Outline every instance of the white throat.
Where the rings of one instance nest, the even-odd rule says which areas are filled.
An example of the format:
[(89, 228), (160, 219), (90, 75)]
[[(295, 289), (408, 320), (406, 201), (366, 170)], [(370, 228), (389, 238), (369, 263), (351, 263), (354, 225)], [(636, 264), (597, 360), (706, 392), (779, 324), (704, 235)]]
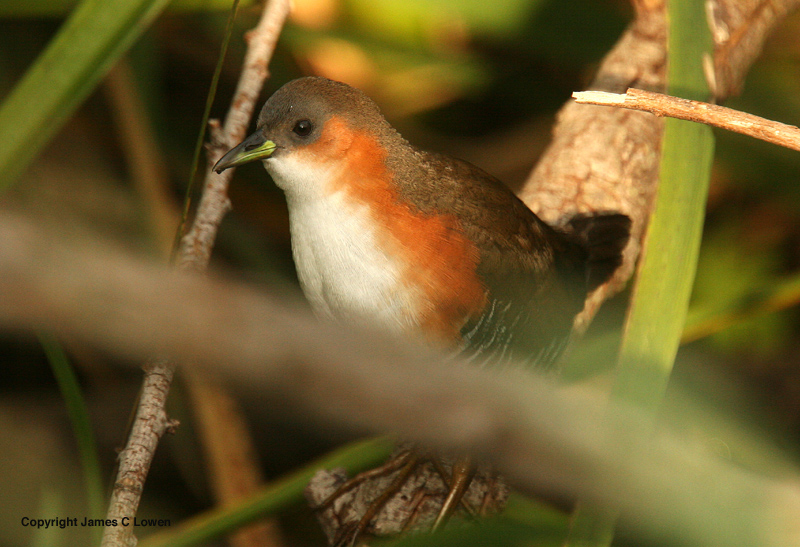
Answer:
[(311, 166), (306, 162), (296, 161), (288, 155), (273, 158), (263, 162), (277, 185), (284, 190), (289, 208), (293, 255), (300, 283), (307, 298), (317, 313), (323, 316), (351, 322), (363, 322), (374, 326), (375, 322), (392, 331), (403, 332), (418, 326), (418, 297), (412, 289), (402, 283), (403, 267), (397, 263), (378, 232), (368, 205), (354, 201), (344, 190), (331, 190), (327, 181), (339, 174), (334, 169), (323, 164)]

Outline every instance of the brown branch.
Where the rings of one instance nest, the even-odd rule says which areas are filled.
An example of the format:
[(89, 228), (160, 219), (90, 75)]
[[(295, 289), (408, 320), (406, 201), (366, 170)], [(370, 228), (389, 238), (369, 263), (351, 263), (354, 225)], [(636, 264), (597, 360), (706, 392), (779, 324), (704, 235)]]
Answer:
[[(182, 239), (178, 253), (177, 268), (187, 271), (204, 271), (207, 267), (220, 222), (230, 208), (227, 189), (232, 173), (217, 175), (209, 169), (221, 154), (220, 148), (244, 137), (263, 83), (268, 74), (267, 66), (290, 8), (290, 0), (270, 0), (266, 5), (259, 24), (247, 37), (249, 45), (238, 87), (226, 119), (224, 135), (213, 135), (216, 144), (209, 149), (208, 165), (203, 192), (192, 228)], [(105, 528), (102, 541), (102, 547), (132, 547), (136, 543), (132, 523), (137, 511), (144, 485), (159, 439), (168, 428), (164, 406), (174, 373), (175, 363), (169, 359), (150, 360), (144, 367), (145, 373), (139, 407), (125, 449), (120, 453), (119, 466), (106, 519), (114, 524)]]
[(230, 208), (230, 203), (227, 194), (227, 188), (235, 170), (230, 169), (218, 175), (210, 169), (226, 151), (244, 139), (264, 82), (268, 75), (268, 63), (272, 56), (281, 30), (290, 10), (290, 0), (269, 0), (258, 26), (246, 36), (248, 47), (238, 85), (222, 129), (215, 120), (211, 124), (211, 143), (207, 150), (207, 168), (204, 188), (194, 224), (182, 239), (177, 261), (178, 268), (184, 270), (204, 271), (208, 264), (219, 224)]
[[(551, 144), (520, 191), (520, 196), (539, 216), (552, 224), (562, 224), (575, 214), (602, 211), (618, 211), (629, 215), (633, 221), (631, 242), (626, 250), (623, 265), (608, 284), (594, 292), (576, 323), (578, 329), (587, 326), (602, 302), (622, 288), (633, 273), (657, 184), (660, 145), (663, 123), (661, 119), (639, 112), (621, 109), (599, 109), (569, 101), (559, 113)], [(770, 33), (800, 1), (796, 0), (707, 0), (708, 21), (714, 40), (714, 57), (708, 64), (707, 74), (710, 87), (719, 101), (740, 89), (748, 71)], [(620, 93), (631, 87), (657, 91), (665, 91), (666, 41), (666, 26), (663, 0), (637, 0), (635, 20), (606, 57), (589, 89)]]
[[(440, 450), (463, 451), (491, 461), (522, 491), (532, 493), (545, 489), (557, 496), (575, 496), (620, 508), (627, 523), (653, 539), (702, 546), (771, 547), (800, 545), (797, 517), (800, 507), (796, 465), (772, 460), (763, 475), (716, 457), (693, 437), (683, 440), (660, 433), (643, 445), (634, 444), (631, 433), (644, 425), (635, 414), (619, 416), (620, 429), (609, 428), (605, 393), (557, 387), (528, 371), (479, 369), (456, 359), (443, 359), (430, 349), (403, 344), (382, 334), (346, 329), (315, 321), (308, 312), (283, 304), (245, 285), (179, 274), (133, 258), (94, 241), (67, 242), (25, 220), (0, 214), (0, 319), (0, 329), (53, 329), (127, 359), (168, 352), (183, 361), (211, 366), (253, 401), (280, 401), (327, 428), (346, 427), (361, 432), (392, 432)], [(274, 406), (265, 405), (261, 410), (268, 414)]]
[(617, 107), (648, 112), (660, 117), (669, 117), (701, 123), (739, 133), (780, 146), (800, 151), (800, 128), (766, 119), (729, 108), (698, 101), (685, 99), (648, 91), (631, 88), (624, 95), (597, 91), (575, 92), (573, 96), (577, 103)]
[(706, 8), (707, 18), (714, 42), (714, 57), (708, 72), (714, 75), (708, 78), (715, 97), (720, 101), (739, 93), (744, 84), (745, 77), (751, 65), (760, 54), (765, 40), (779, 23), (792, 11), (798, 7), (798, 0), (717, 0), (708, 2)]
[(144, 368), (145, 372), (141, 394), (126, 446), (119, 454), (119, 466), (107, 515), (117, 525), (105, 526), (101, 545), (110, 547), (125, 546), (135, 547), (136, 541), (133, 532), (133, 522), (142, 496), (144, 481), (147, 476), (158, 443), (162, 435), (178, 426), (178, 422), (167, 418), (165, 410), (166, 399), (174, 376), (174, 368), (168, 360), (154, 360), (147, 363)]

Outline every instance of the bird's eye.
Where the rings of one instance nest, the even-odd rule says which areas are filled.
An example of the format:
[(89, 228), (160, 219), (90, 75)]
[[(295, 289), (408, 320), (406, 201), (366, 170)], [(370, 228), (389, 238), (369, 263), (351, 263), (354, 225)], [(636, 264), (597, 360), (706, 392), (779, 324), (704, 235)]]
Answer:
[(296, 123), (293, 128), (293, 132), (297, 134), (298, 136), (303, 137), (310, 135), (314, 127), (311, 121), (306, 119), (304, 119), (297, 122)]

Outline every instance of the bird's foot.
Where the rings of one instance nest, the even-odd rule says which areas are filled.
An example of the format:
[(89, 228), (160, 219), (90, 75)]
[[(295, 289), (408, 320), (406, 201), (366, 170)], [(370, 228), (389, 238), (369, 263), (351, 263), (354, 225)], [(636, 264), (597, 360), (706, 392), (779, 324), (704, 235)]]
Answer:
[(350, 547), (367, 536), (387, 536), (409, 531), (434, 529), (444, 525), (451, 516), (458, 511), (473, 517), (502, 509), (508, 492), (506, 485), (490, 470), (476, 466), (467, 458), (441, 458), (422, 453), (414, 448), (405, 447), (395, 453), (386, 464), (348, 480), (341, 471), (319, 471), (307, 488), (307, 496), (318, 512), (319, 518), (332, 545), (336, 547)]

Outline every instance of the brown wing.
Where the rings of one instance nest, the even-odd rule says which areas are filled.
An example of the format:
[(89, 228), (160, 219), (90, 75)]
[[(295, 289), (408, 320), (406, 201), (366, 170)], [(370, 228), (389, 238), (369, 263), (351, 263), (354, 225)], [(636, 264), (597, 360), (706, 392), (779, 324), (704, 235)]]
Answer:
[(481, 314), (470, 319), (462, 330), (467, 355), (478, 362), (492, 362), (513, 360), (545, 365), (556, 359), (569, 335), (573, 318), (582, 308), (586, 293), (585, 284), (586, 254), (582, 248), (541, 221), (500, 181), (469, 163), (435, 154), (415, 150), (414, 172), (404, 165), (392, 166), (397, 170), (405, 170), (400, 178), (406, 183), (401, 189), (404, 197), (419, 207), (423, 213), (451, 215), (458, 219), (462, 231), (478, 248), (480, 255), (478, 273), (487, 290), (487, 304)]
[(444, 156), (417, 151), (426, 172), (405, 179), (415, 181), (404, 190), (423, 211), (450, 213), (458, 218), (467, 237), (478, 246), (480, 253), (479, 274), (487, 289), (487, 305), (479, 316), (472, 318), (462, 330), (466, 353), (471, 359), (483, 363), (514, 360), (539, 367), (549, 367), (556, 361), (569, 339), (575, 315), (581, 311), (588, 291), (607, 279), (620, 262), (622, 249), (628, 237), (630, 222), (624, 215), (606, 214), (580, 217), (570, 228), (570, 232), (557, 231), (542, 221), (500, 181), (469, 163)]

